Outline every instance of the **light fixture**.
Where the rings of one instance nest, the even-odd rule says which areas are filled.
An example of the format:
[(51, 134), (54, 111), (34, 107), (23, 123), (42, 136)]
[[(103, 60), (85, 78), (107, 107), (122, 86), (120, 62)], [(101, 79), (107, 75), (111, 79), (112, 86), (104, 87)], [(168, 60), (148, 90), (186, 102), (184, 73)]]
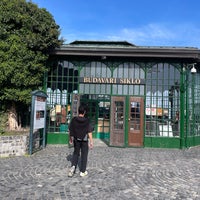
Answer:
[(195, 67), (195, 63), (196, 64), (195, 62), (192, 66), (191, 71), (191, 73), (196, 73), (197, 71)]

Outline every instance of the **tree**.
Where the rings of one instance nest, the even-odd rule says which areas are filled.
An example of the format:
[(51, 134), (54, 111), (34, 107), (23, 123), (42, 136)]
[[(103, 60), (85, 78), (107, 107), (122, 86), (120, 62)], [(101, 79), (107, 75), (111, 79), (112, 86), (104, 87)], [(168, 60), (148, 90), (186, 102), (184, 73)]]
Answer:
[(31, 92), (41, 86), (42, 84), (44, 73), (48, 70), (45, 64), (48, 57), (48, 52), (53, 49), (60, 46), (63, 42), (63, 40), (59, 39), (60, 31), (59, 27), (56, 23), (51, 14), (45, 9), (41, 9), (35, 4), (30, 1), (20, 0), (1, 0), (0, 3), (0, 77), (0, 103), (9, 115), (9, 128), (12, 130), (21, 128), (21, 117), (24, 112), (23, 109), (30, 105), (31, 97)]

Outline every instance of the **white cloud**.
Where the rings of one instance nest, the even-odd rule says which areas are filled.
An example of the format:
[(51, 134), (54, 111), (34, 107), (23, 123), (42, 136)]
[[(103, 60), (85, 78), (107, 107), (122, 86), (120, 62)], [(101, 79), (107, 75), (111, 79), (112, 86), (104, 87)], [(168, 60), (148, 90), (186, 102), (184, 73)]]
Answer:
[(154, 24), (150, 24), (148, 25), (140, 28), (134, 29), (124, 29), (122, 30), (122, 34), (131, 38), (132, 35), (133, 37), (133, 39), (141, 39), (139, 38), (147, 39), (151, 38), (152, 39), (157, 39), (161, 38), (162, 39), (173, 38), (174, 36), (174, 34), (172, 33), (164, 27)]
[(68, 43), (75, 40), (100, 40), (123, 41), (127, 41), (140, 46), (187, 46), (200, 47), (200, 28), (195, 27), (194, 25), (188, 24), (169, 25), (165, 25), (161, 24), (152, 23), (145, 26), (134, 28), (125, 28), (121, 30), (110, 32), (106, 32), (106, 30), (100, 31), (84, 32), (80, 32), (72, 31), (72, 33), (63, 36), (67, 39), (66, 42)]
[(188, 24), (182, 25), (180, 24), (176, 26), (166, 26), (158, 24), (147, 24), (149, 25), (137, 28), (125, 28), (114, 35), (110, 35), (109, 34), (108, 39), (113, 40), (115, 39), (120, 40), (126, 40), (133, 43), (134, 44), (144, 46), (189, 46), (200, 47), (200, 29), (197, 28), (191, 25), (186, 25)]
[[(155, 46), (153, 45), (159, 46), (163, 45), (168, 42), (166, 41), (171, 41), (175, 39), (176, 36), (175, 33), (166, 28), (166, 27), (158, 25), (159, 24), (147, 24), (149, 25), (137, 28), (133, 28), (129, 29), (130, 28), (125, 28), (119, 32), (118, 36), (117, 37), (118, 39), (123, 38), (126, 40), (130, 41), (137, 45), (142, 45)], [(113, 39), (111, 38), (116, 38), (116, 36), (114, 36), (111, 35), (107, 38)]]

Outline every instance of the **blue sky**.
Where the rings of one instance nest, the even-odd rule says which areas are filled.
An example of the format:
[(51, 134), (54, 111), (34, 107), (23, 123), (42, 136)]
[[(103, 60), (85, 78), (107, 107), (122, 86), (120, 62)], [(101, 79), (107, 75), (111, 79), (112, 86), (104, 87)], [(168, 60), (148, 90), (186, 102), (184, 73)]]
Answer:
[(61, 29), (61, 36), (67, 41), (64, 43), (69, 43), (75, 40), (91, 40), (126, 41), (139, 46), (171, 46), (192, 47), (196, 47), (200, 48), (200, 0), (32, 0), (32, 2), (36, 4), (41, 8), (46, 8), (46, 10), (50, 12)]

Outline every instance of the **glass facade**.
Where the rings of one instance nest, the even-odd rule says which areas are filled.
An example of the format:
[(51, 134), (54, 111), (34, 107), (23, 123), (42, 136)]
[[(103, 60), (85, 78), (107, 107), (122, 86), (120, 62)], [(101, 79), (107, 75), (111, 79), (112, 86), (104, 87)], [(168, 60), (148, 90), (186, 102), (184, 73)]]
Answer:
[[(144, 124), (139, 124), (139, 127), (144, 126), (144, 138), (174, 138), (200, 136), (200, 80), (199, 71), (195, 74), (191, 74), (189, 70), (184, 71), (183, 64), (179, 63), (157, 62), (158, 63), (142, 62), (136, 62), (92, 61), (82, 62), (78, 61), (74, 62), (71, 60), (64, 59), (51, 62), (51, 69), (48, 74), (46, 80), (46, 89), (48, 97), (47, 102), (48, 109), (47, 130), (48, 133), (66, 133), (68, 130), (68, 125), (73, 114), (72, 111), (73, 93), (78, 95), (78, 104), (83, 103), (87, 106), (88, 111), (87, 117), (89, 117), (97, 135), (109, 141), (111, 112), (111, 96), (122, 96), (128, 99), (124, 101), (127, 104), (129, 97), (140, 97), (144, 99)], [(114, 126), (123, 126), (127, 131), (126, 124), (121, 123), (121, 119), (116, 115), (117, 122)], [(131, 109), (132, 114), (129, 116), (136, 115), (139, 117), (140, 110), (134, 111)], [(131, 124), (131, 130), (136, 130), (135, 125)], [(129, 107), (133, 108), (135, 105), (127, 105), (126, 113)], [(122, 117), (129, 117), (126, 114)], [(117, 121), (120, 119), (120, 123)]]
[[(111, 78), (111, 72), (110, 68), (105, 65), (104, 63), (98, 62), (90, 62), (85, 65), (86, 66), (81, 67), (80, 72), (80, 77), (89, 77), (102, 78), (100, 77), (107, 78)], [(79, 89), (80, 93), (87, 94), (110, 94), (111, 92), (111, 84), (103, 84), (105, 83), (98, 84), (94, 84), (90, 83), (92, 84), (81, 84), (79, 85)]]
[(196, 136), (200, 136), (200, 74), (198, 73), (193, 74), (189, 73), (188, 73), (186, 79), (187, 89), (186, 98), (187, 106), (185, 109), (187, 112), (185, 116), (185, 122), (188, 126), (186, 130), (187, 130), (187, 136), (189, 137)]
[(123, 84), (113, 85), (112, 88), (112, 94), (115, 95), (144, 95), (144, 87), (146, 86), (139, 84), (130, 84), (129, 80), (130, 81), (133, 80), (137, 81), (138, 79), (143, 80), (144, 80), (145, 76), (145, 73), (143, 69), (136, 64), (131, 62), (127, 62), (127, 63), (120, 64), (119, 66), (114, 69), (113, 73), (113, 77), (117, 78), (121, 78), (122, 80), (126, 82), (127, 80), (127, 84)]
[(51, 71), (48, 73), (47, 80), (47, 96), (48, 94), (47, 103), (47, 109), (48, 113), (47, 124), (47, 131), (51, 133), (60, 132), (66, 132), (71, 115), (70, 110), (71, 98), (71, 94), (73, 93), (77, 93), (78, 87), (78, 68), (71, 63), (67, 61), (57, 61), (59, 62), (54, 62), (51, 67)]
[(149, 136), (154, 136), (177, 137), (179, 136), (180, 116), (180, 73), (178, 69), (174, 66), (170, 64), (164, 63), (158, 63), (147, 69), (146, 80), (146, 130), (145, 134)]

